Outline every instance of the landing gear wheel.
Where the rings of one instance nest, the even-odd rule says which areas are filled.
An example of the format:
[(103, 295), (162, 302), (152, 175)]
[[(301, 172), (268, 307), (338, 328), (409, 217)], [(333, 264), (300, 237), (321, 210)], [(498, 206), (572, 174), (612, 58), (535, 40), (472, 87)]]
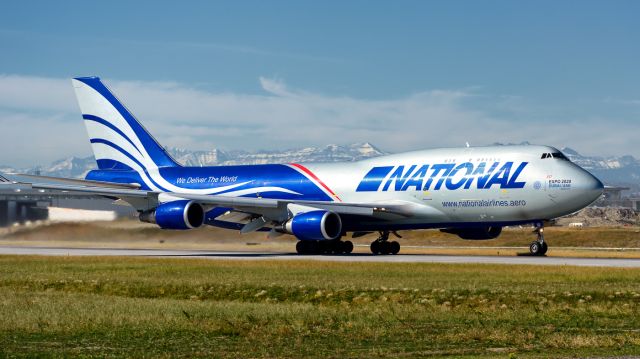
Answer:
[(400, 245), (397, 241), (388, 242), (390, 232), (393, 233), (396, 237), (400, 238), (402, 237), (395, 232), (384, 231), (380, 231), (380, 237), (376, 240), (372, 242), (370, 247), (371, 251), (374, 255), (383, 254), (395, 254), (399, 253), (400, 249)]
[(315, 246), (311, 242), (307, 241), (298, 241), (296, 245), (296, 250), (298, 254), (306, 255), (309, 254), (313, 254), (313, 251)]
[(319, 254), (321, 249), (319, 242), (320, 241), (307, 241), (309, 250), (308, 253), (309, 254)]
[(347, 254), (351, 254), (354, 248), (354, 246), (352, 242), (350, 241), (344, 241), (341, 246), (342, 248), (342, 253)]
[(548, 249), (548, 246), (546, 242), (542, 242), (541, 247), (542, 247), (541, 249), (541, 253), (540, 255), (542, 256), (546, 254)]
[(381, 250), (382, 254), (387, 255), (391, 253), (391, 247), (390, 242), (386, 241), (385, 242), (381, 242)]
[(535, 228), (533, 232), (537, 235), (537, 240), (531, 243), (529, 248), (532, 255), (537, 256), (544, 256), (548, 250), (548, 246), (544, 238), (544, 230), (543, 223), (535, 223)]
[(530, 249), (530, 253), (535, 256), (544, 256), (546, 253), (548, 249), (548, 245), (544, 242), (535, 241), (530, 244), (529, 249)]
[[(394, 247), (392, 243), (398, 243), (396, 242), (392, 242), (376, 240), (376, 241), (372, 242), (371, 245), (371, 252), (376, 255), (380, 254), (385, 255), (393, 253)], [(397, 244), (398, 248), (397, 249), (399, 252), (399, 244)]]
[(298, 243), (296, 243), (296, 252), (299, 254), (304, 254), (304, 245), (302, 241), (298, 241)]
[(535, 256), (540, 256), (542, 252), (542, 247), (539, 241), (532, 241), (529, 247), (530, 251), (531, 254)]
[(299, 254), (305, 254), (305, 247), (306, 247), (303, 241), (298, 241), (296, 244), (296, 252)]
[(329, 249), (325, 252), (328, 254), (342, 254), (343, 252), (343, 242), (339, 240), (334, 240), (330, 242), (329, 243)]
[(400, 249), (400, 245), (397, 241), (393, 241), (389, 243), (390, 251), (390, 253), (394, 255), (399, 253)]
[(317, 242), (319, 241), (306, 241), (302, 240), (297, 242), (296, 246), (296, 250), (298, 254), (307, 255), (312, 254), (316, 254), (320, 253), (321, 248), (319, 243)]
[(324, 254), (348, 254), (352, 253), (354, 246), (352, 242), (350, 241), (333, 240), (329, 241), (323, 240), (324, 241), (303, 240), (299, 240), (296, 244), (296, 252), (301, 255)]
[(381, 248), (381, 243), (383, 243), (377, 240), (371, 243), (370, 248), (371, 252), (375, 255), (380, 254), (382, 253)]
[(317, 241), (318, 251), (319, 254), (331, 254), (336, 246), (334, 242), (326, 241)]

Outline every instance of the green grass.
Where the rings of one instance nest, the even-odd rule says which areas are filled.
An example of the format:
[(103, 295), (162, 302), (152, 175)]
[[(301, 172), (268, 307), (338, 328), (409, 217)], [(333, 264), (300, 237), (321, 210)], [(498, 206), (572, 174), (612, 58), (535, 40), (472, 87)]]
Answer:
[(414, 357), (418, 356), (477, 357), (557, 357), (640, 354), (640, 270), (629, 269), (482, 265), (350, 263), (298, 261), (224, 261), (128, 258), (30, 257), (2, 256), (0, 260), (0, 356), (167, 357), (353, 357)]

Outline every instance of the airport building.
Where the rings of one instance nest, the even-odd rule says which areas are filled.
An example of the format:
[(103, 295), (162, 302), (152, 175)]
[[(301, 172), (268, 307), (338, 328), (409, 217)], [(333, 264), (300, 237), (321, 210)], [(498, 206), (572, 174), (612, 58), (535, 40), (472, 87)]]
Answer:
[(22, 193), (11, 190), (2, 190), (0, 193), (0, 227), (4, 227), (9, 226), (15, 223), (22, 223), (29, 221), (45, 220), (49, 217), (47, 208), (51, 205), (53, 200), (51, 196), (35, 193)]
[(623, 192), (631, 190), (629, 187), (605, 186), (604, 191), (602, 197), (593, 205), (600, 207), (630, 208), (640, 212), (640, 197), (634, 196), (624, 196)]

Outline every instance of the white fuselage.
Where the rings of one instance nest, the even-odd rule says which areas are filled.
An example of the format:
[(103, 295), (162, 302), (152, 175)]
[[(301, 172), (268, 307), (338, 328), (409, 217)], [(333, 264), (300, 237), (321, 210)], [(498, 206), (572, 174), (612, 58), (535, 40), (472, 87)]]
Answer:
[[(415, 203), (415, 212), (420, 215), (409, 218), (393, 218), (396, 222), (410, 224), (429, 223), (434, 224), (520, 222), (551, 219), (577, 211), (596, 200), (602, 193), (602, 183), (589, 173), (566, 159), (554, 157), (558, 150), (547, 146), (524, 145), (434, 149), (386, 156), (350, 163), (304, 164), (307, 168), (317, 175), (342, 201), (358, 203)], [(372, 168), (384, 168), (378, 178), (371, 181), (364, 191), (357, 188)], [(522, 170), (513, 178), (520, 166)]]

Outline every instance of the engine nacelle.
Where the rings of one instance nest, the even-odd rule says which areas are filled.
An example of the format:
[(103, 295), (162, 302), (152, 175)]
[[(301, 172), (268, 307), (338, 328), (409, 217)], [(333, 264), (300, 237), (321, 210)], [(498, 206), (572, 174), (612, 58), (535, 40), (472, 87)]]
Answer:
[(441, 229), (442, 232), (444, 232), (458, 235), (461, 238), (467, 240), (484, 240), (495, 239), (501, 234), (502, 228), (501, 226), (490, 226), (486, 227), (464, 228), (451, 228)]
[(204, 208), (198, 203), (187, 200), (178, 200), (164, 203), (152, 210), (141, 212), (138, 218), (144, 222), (157, 224), (164, 229), (173, 229), (182, 230), (198, 228), (204, 224), (205, 214)]
[(333, 212), (321, 210), (315, 210), (298, 214), (284, 224), (283, 229), (286, 233), (292, 234), (300, 240), (332, 240), (340, 237), (342, 230), (342, 223), (339, 215)]

